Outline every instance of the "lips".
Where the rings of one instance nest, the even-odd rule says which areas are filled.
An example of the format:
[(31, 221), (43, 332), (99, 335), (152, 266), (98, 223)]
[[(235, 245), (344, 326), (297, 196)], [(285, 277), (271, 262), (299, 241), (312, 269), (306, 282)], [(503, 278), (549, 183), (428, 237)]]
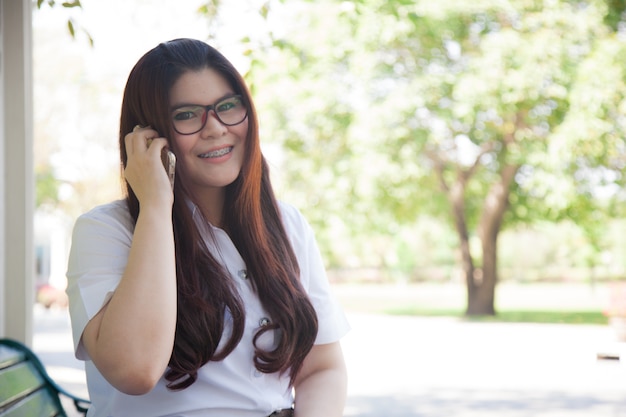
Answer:
[(217, 149), (203, 154), (197, 155), (201, 158), (218, 158), (223, 156), (233, 151), (233, 146), (229, 146), (223, 148)]

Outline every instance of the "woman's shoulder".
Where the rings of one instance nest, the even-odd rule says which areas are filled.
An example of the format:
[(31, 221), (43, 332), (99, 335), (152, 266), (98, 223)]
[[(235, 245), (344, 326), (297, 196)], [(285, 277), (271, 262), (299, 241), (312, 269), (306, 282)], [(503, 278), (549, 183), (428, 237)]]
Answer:
[(307, 221), (298, 208), (291, 204), (283, 201), (278, 200), (278, 205), (283, 222), (286, 228), (289, 229), (295, 228), (299, 229), (304, 228), (308, 228), (309, 226)]
[(103, 216), (120, 217), (130, 217), (126, 200), (119, 199), (121, 200), (116, 200), (96, 206), (90, 209), (81, 215), (81, 217), (99, 217)]
[(110, 224), (121, 224), (127, 228), (132, 229), (133, 222), (125, 200), (117, 200), (96, 206), (79, 216), (76, 223), (87, 222), (94, 222)]
[(314, 239), (314, 231), (305, 217), (300, 210), (291, 204), (280, 201), (278, 202), (284, 227), (287, 235), (296, 251), (307, 247)]

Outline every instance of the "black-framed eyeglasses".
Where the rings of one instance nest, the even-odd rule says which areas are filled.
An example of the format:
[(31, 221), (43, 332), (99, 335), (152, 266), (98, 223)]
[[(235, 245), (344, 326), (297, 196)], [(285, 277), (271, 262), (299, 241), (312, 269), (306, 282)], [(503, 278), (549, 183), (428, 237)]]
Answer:
[(223, 124), (227, 126), (232, 126), (240, 124), (246, 119), (248, 111), (247, 107), (241, 95), (234, 95), (222, 99), (215, 104), (206, 106), (200, 105), (186, 105), (178, 107), (172, 110), (172, 119), (174, 130), (181, 135), (190, 135), (198, 132), (204, 128), (208, 119), (208, 111), (213, 110), (218, 120)]

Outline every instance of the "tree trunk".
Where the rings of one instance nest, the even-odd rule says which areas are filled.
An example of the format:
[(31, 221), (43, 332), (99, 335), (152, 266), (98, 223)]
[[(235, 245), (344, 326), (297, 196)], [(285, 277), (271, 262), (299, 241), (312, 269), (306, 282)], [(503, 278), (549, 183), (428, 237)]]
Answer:
[(465, 208), (464, 191), (465, 183), (460, 181), (453, 184), (449, 190), (449, 198), (451, 203), (455, 225), (459, 238), (459, 242), (461, 255), (461, 261), (463, 272), (469, 289), (470, 280), (468, 282), (468, 277), (474, 276), (474, 264), (470, 249), (469, 234), (465, 214)]
[[(487, 194), (484, 204), (478, 233), (482, 242), (483, 268), (476, 268), (471, 254), (465, 204), (465, 191), (468, 182), (479, 165), (480, 157), (477, 158), (471, 169), (458, 171), (456, 180), (449, 184), (445, 181), (443, 159), (436, 154), (431, 152), (430, 156), (434, 164), (442, 189), (446, 192), (452, 207), (455, 227), (459, 237), (462, 267), (465, 277), (467, 289), (467, 304), (466, 315), (495, 315), (495, 290), (497, 282), (497, 239), (504, 214), (508, 206), (508, 198), (510, 191), (510, 186), (519, 167), (514, 165), (503, 165), (499, 182), (495, 183)], [(509, 135), (508, 141), (514, 140), (513, 135)], [(484, 147), (483, 152), (489, 151), (490, 147)]]
[(466, 315), (495, 315), (495, 291), (497, 280), (497, 262), (496, 258), (497, 246), (496, 241), (482, 241), (483, 263), (482, 268), (476, 269), (467, 286), (468, 295)]
[(505, 165), (501, 172), (501, 180), (492, 187), (486, 197), (479, 228), (479, 235), (481, 240), (482, 254), (482, 267), (468, 282), (468, 304), (466, 315), (495, 315), (495, 291), (498, 280), (497, 255), (497, 242), (503, 218), (507, 208), (511, 182), (512, 182), (518, 169), (516, 165)]

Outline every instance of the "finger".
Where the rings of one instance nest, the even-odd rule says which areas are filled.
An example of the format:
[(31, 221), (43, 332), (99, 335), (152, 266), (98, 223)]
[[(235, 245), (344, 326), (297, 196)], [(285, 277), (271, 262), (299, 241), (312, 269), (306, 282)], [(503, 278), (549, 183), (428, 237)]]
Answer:
[(167, 139), (162, 137), (151, 137), (146, 139), (146, 145), (147, 149), (154, 147), (159, 150), (160, 150), (164, 148), (169, 148)]
[(154, 138), (158, 137), (158, 133), (149, 126), (144, 127), (140, 125), (136, 125), (131, 132), (128, 133), (125, 137), (125, 143), (128, 154), (132, 154), (136, 151), (146, 150)]
[(132, 134), (136, 134), (147, 139), (147, 144), (149, 145), (151, 139), (158, 137), (158, 132), (155, 130), (150, 126), (145, 126), (145, 127), (138, 124), (133, 129)]

